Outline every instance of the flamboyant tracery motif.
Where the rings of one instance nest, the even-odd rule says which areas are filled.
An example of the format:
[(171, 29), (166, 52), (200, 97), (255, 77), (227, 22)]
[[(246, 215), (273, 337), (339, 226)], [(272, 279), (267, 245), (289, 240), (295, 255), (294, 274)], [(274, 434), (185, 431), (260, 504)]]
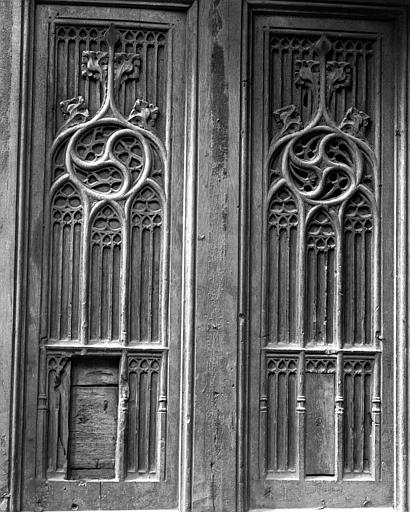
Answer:
[[(50, 154), (49, 252), (50, 264), (48, 291), (48, 338), (42, 352), (44, 360), (42, 400), (47, 399), (50, 420), (42, 425), (47, 439), (47, 473), (50, 477), (62, 472), (65, 478), (125, 478), (127, 471), (132, 478), (157, 478), (164, 465), (166, 401), (166, 331), (164, 306), (167, 253), (164, 247), (167, 228), (168, 174), (168, 153), (155, 124), (161, 117), (155, 100), (165, 101), (164, 78), (153, 80), (152, 72), (158, 73), (160, 64), (165, 67), (164, 54), (166, 32), (111, 27), (57, 27), (56, 36), (58, 70), (61, 52), (65, 50), (67, 59), (74, 56), (74, 79), (62, 81), (67, 93), (75, 95), (59, 101), (63, 118), (56, 117), (55, 137)], [(121, 399), (108, 405), (118, 411), (118, 416), (110, 419), (110, 432), (103, 432), (111, 446), (97, 445), (110, 456), (110, 467), (98, 466), (98, 452), (95, 467), (82, 467), (81, 442), (86, 432), (76, 420), (69, 423), (70, 385), (78, 400), (87, 397), (89, 359), (81, 359), (87, 346), (104, 349), (105, 359), (96, 358), (93, 385), (99, 394), (106, 378), (114, 388), (105, 392)], [(155, 344), (156, 351), (145, 358), (143, 344)], [(130, 103), (131, 94), (142, 90), (147, 94), (151, 86), (151, 100), (135, 95)], [(72, 434), (77, 442), (74, 455), (67, 452)], [(73, 370), (79, 383), (70, 382)], [(100, 373), (105, 375), (102, 382), (97, 378)], [(137, 86), (140, 76), (144, 83)]]
[[(339, 39), (271, 35), (270, 40), (271, 73), (270, 77), (271, 105), (277, 105), (278, 98), (295, 100), (292, 104), (279, 104), (272, 115), (277, 127), (270, 123), (272, 138), (267, 154), (265, 181), (265, 236), (264, 255), (265, 275), (262, 310), (263, 329), (267, 332), (264, 361), (266, 370), (261, 387), (261, 418), (267, 418), (261, 446), (267, 446), (268, 454), (264, 455), (266, 474), (297, 473), (299, 477), (325, 475), (346, 478), (359, 474), (378, 475), (377, 447), (380, 407), (378, 366), (374, 364), (380, 349), (376, 336), (379, 321), (377, 288), (378, 192), (378, 161), (367, 136), (372, 121), (362, 105), (372, 105), (362, 92), (370, 90), (372, 41), (355, 41)], [(277, 380), (272, 384), (272, 361), (287, 354), (287, 347), (291, 348), (301, 376), (298, 385), (291, 388)], [(349, 362), (344, 347), (355, 348), (354, 356), (359, 357), (363, 345), (375, 351), (364, 360)], [(286, 439), (286, 460), (278, 462), (278, 447)], [(344, 452), (335, 438), (343, 430)], [(304, 357), (307, 349), (317, 351), (315, 359)], [(298, 413), (298, 428), (291, 426), (296, 409)], [(270, 396), (275, 396), (275, 404), (283, 403), (278, 411)], [(336, 357), (328, 359), (327, 352), (330, 348)], [(309, 435), (310, 445), (299, 440)], [(316, 445), (314, 439), (323, 439)]]
[[(130, 80), (138, 80), (141, 55), (135, 53), (116, 52), (115, 48), (119, 42), (120, 32), (112, 25), (105, 33), (105, 51), (86, 50), (82, 54), (82, 75), (84, 79), (102, 82), (104, 97), (98, 111), (91, 118), (83, 96), (61, 102), (66, 119), (53, 144), (52, 153), (61, 170), (53, 187), (58, 188), (59, 180), (67, 180), (80, 191), (82, 205), (88, 216), (85, 222), (86, 229), (83, 233), (83, 245), (91, 236), (91, 246), (84, 249), (84, 259), (90, 260), (89, 264), (93, 278), (89, 295), (88, 310), (82, 312), (83, 316), (91, 315), (92, 321), (82, 318), (82, 324), (89, 324), (89, 329), (81, 332), (81, 342), (86, 343), (88, 338), (126, 341), (127, 331), (126, 318), (130, 312), (120, 313), (128, 306), (120, 301), (121, 288), (124, 284), (124, 263), (121, 258), (121, 252), (116, 253), (115, 247), (120, 248), (127, 227), (125, 221), (129, 209), (139, 195), (142, 187), (147, 185), (156, 198), (153, 215), (162, 217), (156, 235), (157, 264), (161, 259), (161, 229), (163, 225), (164, 193), (159, 187), (157, 175), (163, 173), (166, 162), (166, 152), (162, 142), (153, 129), (159, 109), (144, 99), (137, 98), (127, 118), (117, 108), (117, 99), (121, 84)], [(107, 315), (112, 317), (116, 335), (103, 329), (101, 324)], [(155, 324), (158, 331), (160, 309), (158, 305), (146, 321)], [(153, 291), (142, 290), (143, 295), (154, 294), (153, 301), (159, 305), (160, 286), (159, 281)], [(98, 299), (107, 281), (111, 281), (106, 289), (109, 311), (102, 307), (103, 300)], [(114, 201), (113, 205), (99, 206), (101, 201)], [(100, 315), (94, 310), (95, 300), (99, 301)], [(94, 248), (98, 245), (104, 248), (98, 256)], [(147, 272), (142, 265), (138, 270), (143, 277)], [(134, 214), (132, 225), (138, 229), (137, 218)], [(141, 250), (146, 252), (151, 250), (143, 244)], [(145, 282), (145, 288), (151, 288), (153, 283)], [(120, 309), (114, 312), (110, 310), (115, 305)], [(142, 260), (143, 265), (150, 265), (149, 261)], [(98, 213), (92, 216), (90, 208)], [(117, 325), (119, 316), (123, 325)], [(118, 282), (112, 282), (115, 277)]]

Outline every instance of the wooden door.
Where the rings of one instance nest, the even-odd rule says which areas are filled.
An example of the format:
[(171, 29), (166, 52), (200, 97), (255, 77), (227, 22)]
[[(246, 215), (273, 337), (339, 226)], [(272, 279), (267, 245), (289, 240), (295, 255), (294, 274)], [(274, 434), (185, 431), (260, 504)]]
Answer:
[(265, 510), (384, 507), (407, 510), (406, 204), (407, 9), (348, 5), (250, 0), (180, 1), (39, 0), (25, 3), (22, 108), (19, 247), (20, 276), (17, 303), (11, 511), (123, 510), (257, 512)]
[(24, 475), (22, 494), (22, 510), (163, 509), (176, 507), (178, 499), (181, 370), (183, 358), (181, 338), (183, 216), (187, 102), (185, 77), (190, 73), (189, 19), (186, 12), (126, 9), (44, 4), (36, 9), (33, 39), (34, 45), (32, 139), (28, 297), (25, 416), (29, 428), (24, 435)]
[(340, 20), (324, 15), (318, 24), (317, 18), (257, 14), (251, 23), (251, 68), (253, 73), (251, 123), (252, 164), (250, 174), (252, 197), (250, 209), (251, 267), (252, 296), (251, 301), (250, 395), (251, 473), (260, 475), (250, 485), (251, 502), (266, 508), (273, 502), (280, 508), (288, 506), (290, 495), (294, 506), (337, 507), (387, 506), (393, 498), (393, 452), (388, 440), (393, 427), (392, 332), (392, 317), (393, 205), (393, 176), (391, 168), (394, 131), (390, 128), (393, 105), (394, 71), (388, 56), (393, 54), (391, 24), (380, 21), (354, 20)]

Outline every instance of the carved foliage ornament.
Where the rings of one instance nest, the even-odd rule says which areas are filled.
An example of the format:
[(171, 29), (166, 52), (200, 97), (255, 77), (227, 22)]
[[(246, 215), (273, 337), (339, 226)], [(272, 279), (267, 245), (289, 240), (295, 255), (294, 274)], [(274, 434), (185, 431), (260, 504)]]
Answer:
[(103, 81), (105, 89), (104, 99), (97, 113), (91, 118), (84, 98), (80, 96), (63, 101), (60, 105), (66, 120), (53, 144), (52, 153), (64, 142), (68, 141), (65, 153), (65, 164), (67, 173), (74, 184), (95, 200), (108, 198), (114, 200), (124, 199), (133, 194), (148, 177), (153, 161), (153, 147), (158, 152), (163, 162), (166, 158), (165, 149), (161, 141), (153, 130), (159, 111), (157, 107), (142, 99), (137, 98), (127, 120), (117, 108), (116, 99), (120, 85), (126, 80), (138, 80), (141, 57), (137, 54), (114, 52), (120, 36), (115, 26), (111, 25), (104, 35), (108, 46), (108, 52), (84, 51), (82, 57), (82, 76), (86, 79)]
[(311, 118), (304, 127), (295, 105), (284, 106), (274, 112), (274, 118), (281, 128), (269, 149), (268, 162), (278, 162), (281, 168), (272, 169), (271, 173), (285, 178), (291, 188), (310, 204), (338, 204), (351, 195), (362, 180), (366, 159), (374, 169), (377, 165), (375, 155), (364, 138), (370, 122), (370, 116), (354, 107), (348, 109), (339, 126), (330, 112), (330, 102), (336, 89), (350, 86), (351, 72), (349, 63), (327, 60), (327, 56), (332, 46), (326, 36), (321, 36), (314, 46), (319, 60), (296, 60), (296, 74), (295, 81), (298, 86), (310, 88), (313, 96), (314, 110)]

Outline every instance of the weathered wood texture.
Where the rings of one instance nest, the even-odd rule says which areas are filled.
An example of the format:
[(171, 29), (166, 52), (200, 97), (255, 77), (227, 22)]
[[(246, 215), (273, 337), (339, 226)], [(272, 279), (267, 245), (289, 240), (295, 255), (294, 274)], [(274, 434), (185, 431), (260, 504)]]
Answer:
[[(178, 510), (185, 512), (266, 510), (294, 507), (408, 507), (407, 200), (407, 58), (406, 11), (385, 8), (385, 0), (337, 4), (333, 1), (227, 0), (165, 2), (158, 0), (37, 0), (0, 2), (0, 17), (13, 23), (0, 34), (0, 158), (3, 186), (0, 196), (1, 281), (0, 294), (2, 335), (0, 413), (0, 509), (6, 509), (10, 481), (12, 496), (10, 510)], [(8, 475), (8, 396), (12, 360), (14, 364), (11, 463)]]
[[(250, 507), (288, 507), (287, 492), (295, 496), (294, 506), (319, 506), (327, 491), (334, 491), (328, 506), (361, 505), (358, 493), (360, 479), (362, 492), (373, 493), (372, 504), (387, 505), (392, 502), (393, 488), (391, 452), (384, 443), (393, 427), (392, 404), (394, 382), (388, 369), (393, 352), (391, 344), (380, 344), (380, 330), (392, 338), (391, 273), (380, 262), (393, 257), (391, 238), (393, 180), (387, 169), (393, 160), (392, 143), (393, 122), (388, 113), (392, 108), (392, 69), (384, 56), (393, 50), (394, 21), (355, 20), (343, 9), (339, 14), (346, 21), (324, 16), (319, 25), (314, 12), (297, 16), (266, 11), (250, 8), (249, 31), (245, 36), (250, 60), (245, 69), (252, 100), (246, 104), (250, 126), (250, 164), (247, 168), (251, 185), (249, 223), (251, 332), (249, 344), (250, 358)], [(344, 32), (344, 23), (349, 22), (349, 32)]]
[[(11, 420), (11, 412), (13, 400), (19, 394), (19, 378), (12, 374), (13, 362), (13, 353), (19, 357), (13, 338), (14, 320), (23, 318), (17, 313), (16, 296), (16, 286), (19, 273), (19, 264), (16, 255), (19, 216), (16, 208), (18, 192), (19, 133), (20, 90), (22, 82), (21, 69), (22, 1), (11, 2), (7, 0), (0, 3), (0, 18), (8, 22), (3, 24), (0, 36), (0, 52), (2, 56), (0, 64), (0, 163), (2, 186), (0, 192), (0, 322), (2, 330), (0, 345), (1, 354), (0, 365), (0, 510), (6, 510), (9, 503), (10, 489), (10, 469), (17, 454), (15, 448), (16, 423)], [(23, 239), (24, 233), (19, 234)]]
[(113, 478), (115, 474), (115, 444), (117, 433), (118, 385), (118, 360), (112, 359), (100, 359), (92, 360), (88, 358), (84, 360), (76, 360), (72, 361), (71, 376), (69, 440), (68, 473), (69, 479), (94, 478)]
[(209, 2), (199, 2), (199, 35), (198, 120), (198, 178), (196, 306), (196, 319), (197, 329), (195, 342), (196, 364), (195, 368), (194, 441), (193, 448), (194, 464), (192, 511), (203, 512), (210, 510), (227, 511), (234, 510), (236, 497), (234, 485), (236, 470), (233, 458), (236, 444), (237, 400), (237, 346), (238, 218), (239, 118), (240, 71), (238, 64), (240, 60), (240, 2), (223, 2), (213, 0)]
[(307, 373), (306, 378), (306, 397), (307, 401), (306, 414), (306, 430), (307, 434), (306, 445), (306, 467), (305, 465), (306, 476), (333, 476), (335, 472), (334, 450), (335, 438), (334, 430), (335, 428), (334, 405), (335, 393), (335, 378), (334, 374)]
[[(27, 292), (28, 310), (25, 425), (32, 425), (36, 417), (36, 429), (24, 429), (24, 464), (22, 470), (22, 506), (28, 509), (41, 506), (44, 510), (69, 509), (76, 503), (83, 508), (137, 509), (174, 507), (178, 506), (181, 356), (182, 259), (184, 187), (185, 160), (186, 98), (185, 79), (190, 69), (185, 57), (189, 55), (191, 42), (187, 27), (187, 8), (147, 9), (57, 6), (43, 3), (34, 11), (29, 36), (34, 39), (28, 49), (32, 59), (33, 135), (32, 156), (27, 155), (32, 181), (28, 227), (30, 246)], [(78, 485), (79, 479), (88, 481), (84, 487)]]

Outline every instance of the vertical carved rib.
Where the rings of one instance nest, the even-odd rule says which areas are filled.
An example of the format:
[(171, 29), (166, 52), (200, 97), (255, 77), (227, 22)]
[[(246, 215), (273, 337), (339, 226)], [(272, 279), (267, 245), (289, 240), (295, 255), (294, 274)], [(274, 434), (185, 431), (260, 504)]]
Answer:
[(47, 454), (48, 458), (47, 469), (48, 474), (65, 473), (67, 469), (68, 443), (68, 434), (70, 383), (70, 362), (68, 357), (57, 354), (54, 356), (49, 357), (47, 371), (48, 379), (47, 394), (48, 416), (48, 438)]
[(373, 276), (373, 222), (372, 209), (368, 199), (362, 192), (358, 192), (350, 200), (346, 207), (344, 217), (344, 288), (343, 292), (344, 300), (344, 336), (346, 344), (355, 345), (372, 344), (372, 302), (373, 288), (372, 284)]
[(105, 205), (97, 212), (91, 229), (90, 288), (89, 292), (90, 330), (90, 339), (96, 341), (106, 340), (110, 341), (119, 339), (120, 311), (120, 284), (121, 262), (121, 246), (122, 242), (121, 223), (115, 210), (109, 205)]
[(268, 407), (267, 436), (267, 467), (268, 471), (279, 472), (294, 472), (296, 469), (296, 462), (297, 444), (296, 433), (297, 429), (296, 422), (296, 399), (297, 377), (297, 359), (289, 358), (276, 358), (269, 356), (267, 360), (267, 401)]
[(129, 314), (130, 330), (130, 342), (155, 342), (159, 341), (160, 317), (160, 289), (161, 253), (162, 207), (160, 198), (154, 189), (150, 186), (145, 186), (136, 196), (131, 207), (130, 240), (131, 251), (130, 268), (130, 310)]
[(373, 363), (369, 360), (356, 360), (345, 360), (344, 367), (344, 388), (345, 400), (344, 443), (345, 448), (344, 467), (345, 473), (370, 473), (371, 468), (372, 452), (371, 442), (372, 432), (372, 395)]
[(79, 333), (79, 295), (81, 232), (81, 227), (83, 220), (83, 211), (80, 197), (74, 186), (66, 182), (58, 188), (53, 197), (51, 209), (51, 239), (50, 243), (51, 253), (50, 298), (50, 339), (78, 339)]
[(133, 473), (138, 476), (157, 474), (158, 448), (158, 415), (160, 356), (147, 357), (139, 356), (130, 356), (128, 365), (129, 371), (129, 384), (130, 388), (129, 403), (127, 456), (129, 473)]
[(306, 342), (311, 343), (328, 344), (333, 342), (334, 305), (335, 295), (335, 232), (330, 218), (323, 210), (319, 210), (310, 221), (307, 230), (306, 275), (306, 290), (305, 294), (306, 300), (305, 330)]
[(268, 278), (267, 282), (268, 324), (269, 340), (273, 343), (296, 343), (297, 321), (296, 312), (296, 303), (297, 291), (296, 287), (297, 243), (298, 210), (296, 202), (290, 191), (286, 188), (281, 188), (273, 196), (270, 202), (268, 214)]

